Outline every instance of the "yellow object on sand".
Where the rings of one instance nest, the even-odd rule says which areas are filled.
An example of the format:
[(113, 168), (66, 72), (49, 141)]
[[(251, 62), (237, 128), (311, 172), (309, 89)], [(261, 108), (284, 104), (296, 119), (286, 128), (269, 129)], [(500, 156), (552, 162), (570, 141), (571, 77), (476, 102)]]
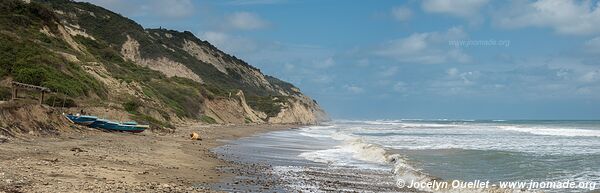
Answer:
[(201, 140), (199, 134), (195, 132), (193, 132), (190, 134), (191, 140)]

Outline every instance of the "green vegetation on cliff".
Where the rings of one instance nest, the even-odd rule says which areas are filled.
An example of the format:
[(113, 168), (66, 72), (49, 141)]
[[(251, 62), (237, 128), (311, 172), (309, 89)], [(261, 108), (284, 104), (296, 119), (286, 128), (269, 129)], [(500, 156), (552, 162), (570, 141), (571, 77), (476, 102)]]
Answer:
[(103, 96), (104, 89), (97, 81), (81, 70), (80, 66), (66, 61), (55, 53), (51, 52), (49, 48), (56, 50), (63, 50), (67, 48), (66, 44), (60, 40), (54, 37), (49, 37), (40, 31), (44, 26), (48, 26), (50, 30), (56, 31), (57, 27), (52, 23), (57, 19), (53, 12), (43, 5), (38, 3), (25, 4), (20, 1), (12, 0), (5, 0), (0, 5), (0, 25), (4, 26), (0, 32), (0, 77), (13, 76), (16, 81), (37, 85), (45, 86), (60, 92), (73, 96), (87, 95), (90, 90), (99, 95)]
[[(248, 105), (254, 109), (265, 113), (270, 117), (277, 116), (291, 95), (301, 95), (293, 85), (270, 76), (264, 76), (258, 69), (235, 57), (222, 52), (208, 42), (198, 39), (190, 31), (181, 32), (163, 29), (145, 29), (135, 22), (120, 15), (89, 3), (75, 2), (68, 0), (32, 0), (31, 4), (19, 0), (4, 0), (0, 5), (0, 74), (0, 80), (11, 79), (20, 82), (47, 87), (56, 92), (46, 100), (46, 104), (55, 105), (57, 100), (65, 101), (69, 99), (70, 106), (108, 106), (121, 103), (120, 108), (130, 113), (135, 119), (145, 121), (160, 126), (169, 127), (168, 121), (175, 115), (180, 118), (190, 118), (214, 124), (216, 120), (204, 114), (206, 101), (222, 99), (229, 100), (239, 91), (243, 91)], [(131, 39), (135, 41), (140, 60), (151, 61), (163, 60), (182, 65), (202, 80), (168, 75), (149, 65), (128, 59), (122, 52), (125, 43)], [(220, 70), (215, 66), (220, 64), (209, 63), (199, 59), (184, 47), (191, 42), (201, 48), (201, 52), (216, 61), (228, 65)], [(0, 97), (7, 97), (7, 89), (1, 88)]]

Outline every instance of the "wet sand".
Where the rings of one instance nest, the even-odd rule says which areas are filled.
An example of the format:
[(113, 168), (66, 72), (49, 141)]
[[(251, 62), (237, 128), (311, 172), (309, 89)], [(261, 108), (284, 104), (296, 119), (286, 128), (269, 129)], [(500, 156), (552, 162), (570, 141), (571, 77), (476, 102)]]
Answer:
[[(219, 187), (215, 185), (234, 178), (242, 167), (250, 167), (219, 159), (211, 149), (224, 144), (228, 141), (260, 133), (297, 127), (293, 125), (254, 125), (252, 126), (199, 126), (180, 128), (173, 133), (161, 134), (146, 131), (138, 134), (107, 132), (91, 129), (81, 129), (76, 132), (63, 133), (58, 136), (13, 139), (0, 144), (0, 192), (211, 192), (218, 191)], [(192, 131), (198, 132), (203, 140), (191, 141), (189, 136)]]

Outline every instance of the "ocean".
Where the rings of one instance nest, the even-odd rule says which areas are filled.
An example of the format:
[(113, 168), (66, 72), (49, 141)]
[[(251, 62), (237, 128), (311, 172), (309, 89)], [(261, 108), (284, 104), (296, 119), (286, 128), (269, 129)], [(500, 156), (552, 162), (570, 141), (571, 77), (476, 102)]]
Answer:
[(280, 188), (286, 191), (302, 191), (325, 192), (330, 191), (385, 192), (420, 191), (429, 192), (591, 192), (600, 190), (600, 121), (539, 121), (483, 120), (388, 120), (366, 121), (339, 120), (320, 125), (267, 133), (230, 142), (228, 145), (214, 149), (219, 153), (225, 155), (227, 159), (248, 163), (267, 163), (272, 168), (269, 172), (281, 179)]

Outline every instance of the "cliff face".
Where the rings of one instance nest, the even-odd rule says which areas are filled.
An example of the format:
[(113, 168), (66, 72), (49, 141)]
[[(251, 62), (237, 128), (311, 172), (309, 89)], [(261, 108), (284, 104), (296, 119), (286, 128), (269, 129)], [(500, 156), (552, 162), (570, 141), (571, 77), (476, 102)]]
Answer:
[(0, 50), (11, 54), (0, 58), (2, 80), (9, 78), (22, 82), (48, 87), (54, 90), (57, 97), (74, 99), (79, 107), (94, 108), (121, 109), (130, 113), (132, 118), (164, 126), (171, 122), (181, 122), (187, 120), (201, 120), (211, 123), (288, 123), (311, 124), (326, 120), (327, 116), (315, 101), (300, 92), (295, 86), (273, 77), (262, 74), (260, 70), (235, 57), (221, 51), (209, 43), (196, 38), (192, 33), (161, 29), (145, 29), (133, 21), (95, 5), (65, 0), (34, 0), (30, 2), (15, 0), (5, 0), (0, 7), (0, 43), (7, 46), (0, 46)]

